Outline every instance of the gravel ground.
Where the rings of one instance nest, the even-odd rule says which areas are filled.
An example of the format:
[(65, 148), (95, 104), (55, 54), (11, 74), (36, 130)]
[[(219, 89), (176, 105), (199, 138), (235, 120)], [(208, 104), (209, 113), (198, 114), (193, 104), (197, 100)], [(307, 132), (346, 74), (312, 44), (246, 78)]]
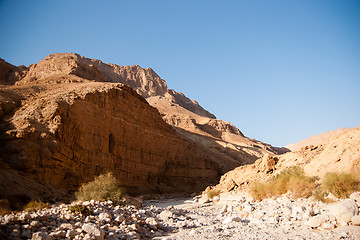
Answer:
[[(115, 204), (110, 201), (102, 202), (97, 201), (75, 202), (71, 204), (60, 204), (33, 212), (21, 212), (0, 216), (0, 239), (21, 239), (44, 240), (67, 239), (94, 239), (98, 240), (109, 239), (209, 239), (314, 239), (360, 239), (359, 208), (357, 204), (360, 199), (360, 192), (352, 198), (332, 204), (326, 204), (306, 199), (293, 199), (289, 196), (284, 196), (259, 202), (255, 202), (253, 198), (246, 195), (228, 193), (215, 198), (211, 201), (205, 197), (186, 198), (182, 197), (142, 201), (138, 198), (129, 198), (127, 202), (122, 205)], [(75, 205), (77, 209), (88, 210), (84, 212), (73, 211)]]

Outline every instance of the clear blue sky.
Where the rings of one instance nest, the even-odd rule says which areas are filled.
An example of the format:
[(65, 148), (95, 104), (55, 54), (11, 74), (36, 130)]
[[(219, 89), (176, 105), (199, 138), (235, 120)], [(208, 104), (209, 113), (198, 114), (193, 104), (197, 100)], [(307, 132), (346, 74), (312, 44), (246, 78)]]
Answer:
[(36, 63), (49, 54), (59, 52), (75, 52), (87, 57), (121, 65), (138, 65), (152, 68), (167, 82), (168, 86), (198, 101), (201, 105), (219, 118), (234, 124), (247, 136), (280, 146), (296, 142), (312, 135), (342, 127), (360, 126), (360, 0), (283, 0), (194, 1), (153, 1), (149, 0), (139, 1), (105, 1), (32, 1), (0, 0), (0, 57), (15, 65)]

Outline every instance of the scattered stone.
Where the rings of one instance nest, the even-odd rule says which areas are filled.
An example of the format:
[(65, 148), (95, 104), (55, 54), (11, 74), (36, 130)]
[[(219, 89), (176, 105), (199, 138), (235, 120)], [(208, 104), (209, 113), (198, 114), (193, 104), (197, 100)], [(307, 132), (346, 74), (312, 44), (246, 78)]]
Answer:
[(102, 229), (99, 228), (96, 224), (90, 223), (85, 223), (82, 228), (83, 232), (84, 231), (91, 236), (93, 236), (96, 238), (94, 239), (100, 240), (104, 239), (105, 233)]
[(173, 214), (172, 212), (168, 210), (165, 210), (161, 212), (158, 216), (161, 220), (165, 221), (169, 220), (172, 216), (173, 218)]
[(32, 235), (32, 239), (30, 240), (53, 240), (54, 238), (45, 232), (37, 232)]
[(314, 216), (309, 219), (306, 223), (306, 225), (307, 225), (312, 228), (317, 228), (321, 226), (327, 219), (322, 215), (316, 215), (318, 216)]
[(223, 222), (223, 224), (228, 224), (232, 222), (240, 222), (243, 220), (239, 217), (230, 217), (226, 218)]

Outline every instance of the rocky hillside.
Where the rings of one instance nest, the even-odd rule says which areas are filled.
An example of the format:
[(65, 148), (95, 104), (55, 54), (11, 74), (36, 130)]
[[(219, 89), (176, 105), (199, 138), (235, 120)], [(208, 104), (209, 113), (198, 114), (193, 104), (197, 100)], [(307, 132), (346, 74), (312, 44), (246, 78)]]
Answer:
[(350, 130), (350, 128), (342, 128), (332, 131), (325, 132), (318, 135), (312, 136), (306, 139), (300, 141), (296, 143), (285, 146), (287, 148), (291, 150), (292, 151), (296, 151), (301, 150), (301, 149), (306, 147), (307, 146), (312, 146), (310, 145), (316, 146), (321, 144), (330, 138), (345, 132), (346, 131)]
[(306, 174), (310, 176), (316, 176), (321, 178), (328, 172), (351, 172), (360, 173), (360, 127), (355, 128), (341, 133), (330, 138), (319, 145), (305, 147), (298, 151), (291, 152), (281, 155), (266, 155), (252, 164), (245, 166), (241, 166), (223, 175), (219, 184), (218, 187), (225, 191), (231, 190), (238, 187), (245, 186), (254, 181), (266, 179), (288, 167), (295, 166), (299, 166), (303, 167)]
[(35, 65), (17, 67), (1, 60), (0, 109), (0, 151), (1, 155), (0, 198), (12, 199), (14, 208), (34, 198), (40, 198), (44, 200), (68, 198), (66, 194), (78, 188), (80, 184), (88, 181), (98, 174), (113, 171), (115, 175), (130, 192), (137, 193), (185, 191), (197, 191), (218, 180), (220, 175), (238, 166), (251, 163), (265, 154), (282, 152), (283, 150), (261, 142), (245, 137), (239, 129), (229, 123), (217, 119), (198, 104), (182, 94), (167, 88), (166, 83), (150, 68), (144, 69), (138, 66), (121, 66), (103, 63), (99, 60), (89, 59), (73, 53), (50, 55)]

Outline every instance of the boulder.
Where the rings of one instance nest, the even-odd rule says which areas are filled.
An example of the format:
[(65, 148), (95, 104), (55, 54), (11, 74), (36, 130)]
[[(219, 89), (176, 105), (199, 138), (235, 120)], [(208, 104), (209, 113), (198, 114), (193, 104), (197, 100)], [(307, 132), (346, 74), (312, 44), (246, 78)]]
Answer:
[(355, 192), (350, 195), (350, 199), (354, 200), (356, 202), (359, 208), (360, 206), (360, 192)]
[(306, 225), (312, 228), (317, 228), (321, 226), (327, 219), (328, 218), (322, 215), (316, 215), (318, 216), (314, 216), (310, 218), (309, 219), (306, 223)]
[(338, 221), (341, 221), (346, 223), (350, 222), (353, 216), (358, 214), (359, 211), (356, 202), (352, 199), (347, 199), (340, 202), (330, 205), (328, 209), (329, 214), (335, 216)]

